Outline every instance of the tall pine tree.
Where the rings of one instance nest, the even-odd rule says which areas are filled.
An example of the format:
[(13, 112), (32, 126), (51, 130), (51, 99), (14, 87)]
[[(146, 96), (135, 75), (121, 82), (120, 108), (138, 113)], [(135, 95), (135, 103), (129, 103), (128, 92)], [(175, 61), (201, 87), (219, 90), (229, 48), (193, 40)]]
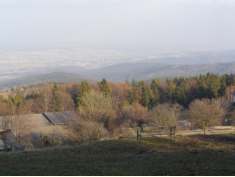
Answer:
[(107, 82), (105, 78), (102, 78), (104, 79), (100, 82), (99, 87), (101, 92), (103, 92), (106, 97), (111, 93), (111, 91), (110, 87), (109, 87)]
[(142, 95), (142, 98), (140, 102), (142, 106), (147, 107), (150, 109), (152, 108), (153, 104), (153, 94), (151, 88), (149, 86), (145, 86), (141, 88), (143, 89)]
[(145, 81), (143, 80), (142, 79), (139, 83), (139, 87), (143, 87), (141, 88), (145, 87)]
[(17, 110), (17, 114), (22, 114), (23, 113), (24, 105), (25, 105), (23, 96), (21, 91), (19, 90), (21, 89), (18, 89), (18, 93), (16, 95), (14, 100)]
[(57, 84), (58, 83), (54, 83), (52, 90), (53, 94), (53, 111), (56, 111), (54, 112), (59, 111), (60, 111), (59, 106), (58, 100), (56, 96), (56, 92), (58, 92), (60, 90)]
[(8, 96), (7, 103), (9, 107), (10, 111), (10, 114), (15, 115), (16, 113), (15, 99), (11, 94), (9, 95)]
[(126, 83), (130, 88), (131, 86), (131, 85), (126, 78)]
[(134, 87), (138, 86), (137, 85), (135, 78), (133, 78), (132, 85)]
[(156, 79), (153, 79), (151, 83), (150, 89), (151, 88), (153, 94), (153, 98), (151, 102), (152, 106), (156, 105), (159, 100), (159, 95), (158, 91), (159, 85), (157, 84), (160, 84), (156, 82)]
[(128, 90), (128, 96), (130, 105), (131, 104), (135, 102), (135, 100), (133, 95), (132, 90)]
[(52, 90), (54, 96), (55, 94), (55, 92), (59, 90), (59, 88), (57, 84), (58, 83), (54, 83)]
[(86, 81), (82, 81), (81, 84), (78, 89), (77, 105), (77, 106), (81, 105), (82, 101), (82, 97), (86, 94), (84, 93), (88, 93), (90, 91), (90, 87), (88, 82), (85, 80)]

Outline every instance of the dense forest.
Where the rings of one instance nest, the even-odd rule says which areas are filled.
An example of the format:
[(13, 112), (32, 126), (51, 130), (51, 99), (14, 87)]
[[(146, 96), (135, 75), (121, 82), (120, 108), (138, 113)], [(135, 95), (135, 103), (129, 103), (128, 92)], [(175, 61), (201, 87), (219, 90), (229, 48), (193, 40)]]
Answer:
[[(212, 73), (208, 73), (205, 75), (198, 75), (194, 77), (177, 77), (163, 80), (158, 78), (153, 79), (150, 83), (145, 83), (144, 79), (143, 81), (136, 82), (134, 78), (131, 84), (127, 80), (126, 83), (121, 83), (107, 82), (107, 84), (110, 89), (110, 94), (112, 97), (115, 93), (119, 100), (119, 104), (131, 104), (136, 101), (145, 107), (151, 108), (158, 103), (163, 103), (167, 102), (174, 103), (178, 103), (182, 105), (187, 109), (189, 105), (194, 99), (210, 98), (208, 99), (222, 97), (228, 101), (231, 101), (233, 98), (230, 93), (234, 91), (235, 81), (235, 76), (232, 74), (225, 74), (221, 76)], [(53, 87), (53, 82), (46, 82), (42, 83), (30, 84), (5, 90), (0, 93), (3, 100), (7, 100), (9, 95), (15, 96), (18, 92), (19, 88), (26, 102), (38, 99), (41, 93), (46, 90)], [(78, 89), (81, 84), (76, 82), (72, 83), (67, 83), (57, 82), (58, 87), (60, 92), (68, 94), (74, 102), (74, 106), (77, 107), (77, 98), (80, 93), (79, 89)], [(99, 82), (94, 82), (89, 84), (92, 90), (99, 92), (101, 90), (97, 90), (100, 84)], [(51, 107), (49, 111), (54, 111)]]
[[(195, 77), (176, 77), (170, 81), (168, 78), (164, 81), (160, 81), (158, 77), (152, 80), (151, 85), (142, 80), (137, 83), (134, 78), (131, 84), (127, 80), (126, 83), (118, 83), (108, 82), (104, 79), (102, 82), (86, 83), (90, 89), (96, 92), (102, 92), (107, 96), (108, 94), (112, 98), (118, 99), (118, 107), (127, 104), (131, 105), (132, 103), (136, 102), (149, 109), (149, 110), (159, 103), (177, 103), (187, 108), (192, 101), (196, 99), (209, 98), (209, 99), (214, 98), (223, 97), (220, 99), (225, 99), (230, 102), (233, 98), (233, 97), (230, 93), (234, 91), (235, 81), (235, 76), (232, 74), (225, 74), (221, 76), (212, 73), (208, 73), (205, 75), (199, 75)], [(59, 83), (53, 85), (52, 81), (47, 83), (43, 83), (27, 85), (16, 88), (9, 89), (1, 92), (2, 100), (8, 100), (12, 97), (17, 95), (20, 90), (23, 94), (25, 105), (31, 105), (30, 110), (34, 113), (38, 113), (44, 111), (62, 111), (66, 108), (54, 104), (62, 104), (66, 100), (70, 102), (70, 110), (79, 107), (79, 100), (86, 90), (82, 89), (84, 82), (67, 84)], [(47, 92), (50, 97), (47, 110), (42, 110), (40, 106), (40, 99), (42, 99), (42, 95)], [(104, 90), (101, 86), (104, 81), (109, 89)], [(51, 101), (53, 97), (54, 101)]]
[(21, 85), (31, 84), (36, 83), (54, 82), (63, 82), (67, 83), (72, 82), (81, 82), (82, 80), (86, 80), (89, 82), (95, 82), (96, 80), (87, 77), (72, 73), (60, 72), (51, 72), (53, 73), (38, 74), (34, 74), (17, 78), (13, 79), (0, 81), (0, 90), (4, 90), (5, 89), (14, 87), (18, 87)]

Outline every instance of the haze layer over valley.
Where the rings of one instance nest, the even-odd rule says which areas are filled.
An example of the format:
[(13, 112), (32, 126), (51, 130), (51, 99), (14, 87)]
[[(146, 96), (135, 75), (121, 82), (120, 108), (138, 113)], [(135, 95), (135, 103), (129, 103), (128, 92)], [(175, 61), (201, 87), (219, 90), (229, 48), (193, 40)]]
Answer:
[[(149, 79), (153, 77), (181, 75), (185, 76), (197, 74), (201, 72), (214, 71), (220, 73), (233, 71), (228, 62), (235, 62), (235, 23), (234, 19), (235, 13), (235, 4), (232, 0), (217, 1), (219, 0), (190, 1), (184, 0), (180, 1), (168, 0), (102, 0), (98, 1), (92, 0), (47, 0), (36, 0), (32, 1), (26, 0), (0, 1), (0, 21), (1, 25), (0, 42), (0, 81), (12, 79), (33, 74), (42, 74), (54, 72), (67, 72), (89, 77), (98, 80), (104, 77), (112, 81), (123, 81), (132, 77), (140, 79)], [(221, 66), (215, 63), (226, 63)], [(191, 68), (195, 69), (190, 72)]]
[[(131, 50), (109, 50), (85, 48), (74, 48), (72, 49), (55, 49), (33, 50), (10, 51), (6, 50), (0, 52), (0, 80), (6, 80), (32, 74), (47, 73), (49, 72), (60, 71), (70, 72), (88, 76), (97, 79), (101, 79), (106, 76), (107, 72), (129, 72), (137, 69), (141, 69), (155, 66), (156, 67), (171, 65), (203, 64), (210, 64), (231, 62), (235, 61), (235, 50), (218, 52), (216, 51), (199, 51), (195, 52), (179, 51), (160, 51), (156, 50), (151, 51)], [(100, 77), (94, 77), (93, 74), (99, 72)], [(123, 81), (123, 79), (110, 79), (114, 81)], [(166, 73), (160, 76), (166, 76)], [(101, 71), (104, 74), (100, 74)]]

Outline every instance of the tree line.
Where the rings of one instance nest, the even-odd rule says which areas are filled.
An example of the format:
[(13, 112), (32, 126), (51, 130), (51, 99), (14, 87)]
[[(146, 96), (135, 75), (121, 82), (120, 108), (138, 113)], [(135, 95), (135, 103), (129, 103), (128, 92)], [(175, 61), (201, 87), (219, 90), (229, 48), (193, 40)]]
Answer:
[[(134, 78), (130, 84), (126, 79), (126, 83), (120, 83), (108, 82), (105, 78), (100, 82), (89, 83), (85, 80), (80, 83), (58, 84), (56, 83), (47, 85), (38, 90), (33, 90), (27, 96), (23, 96), (20, 88), (14, 96), (10, 94), (6, 100), (0, 99), (0, 116), (10, 117), (16, 119), (10, 115), (19, 115), (47, 112), (75, 111), (86, 121), (72, 119), (69, 126), (73, 133), (68, 136), (70, 140), (87, 139), (97, 138), (97, 132), (104, 133), (120, 127), (153, 126), (168, 126), (177, 125), (180, 111), (184, 108), (190, 108), (190, 116), (196, 127), (201, 128), (212, 125), (221, 125), (226, 115), (230, 122), (234, 122), (231, 118), (233, 114), (225, 114), (229, 110), (227, 102), (232, 100), (231, 93), (235, 84), (235, 76), (232, 74), (225, 74), (221, 76), (210, 73), (205, 75), (199, 75), (195, 77), (176, 77), (172, 80), (166, 79), (163, 83), (157, 78), (152, 80), (151, 84), (145, 83), (145, 81), (141, 81), (137, 83)], [(88, 131), (88, 127), (92, 127), (96, 133), (90, 132), (82, 136), (81, 130)]]

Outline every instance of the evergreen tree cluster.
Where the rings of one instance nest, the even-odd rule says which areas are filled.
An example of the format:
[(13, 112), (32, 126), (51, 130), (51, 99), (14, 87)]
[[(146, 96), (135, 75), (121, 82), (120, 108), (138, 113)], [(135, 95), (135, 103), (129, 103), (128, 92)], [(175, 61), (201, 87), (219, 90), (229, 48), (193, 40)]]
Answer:
[[(174, 103), (178, 103), (184, 106), (184, 107), (188, 107), (191, 102), (196, 99), (208, 98), (210, 99), (225, 96), (226, 89), (230, 86), (235, 86), (235, 74), (225, 74), (221, 76), (217, 74), (209, 73), (204, 75), (200, 75), (193, 77), (176, 77), (172, 80), (166, 79), (162, 84), (158, 78), (153, 79), (150, 85), (146, 84), (143, 80), (139, 82), (139, 85), (137, 86), (134, 78), (132, 83), (133, 89), (140, 87), (142, 90), (142, 94), (140, 103), (144, 106), (150, 109), (158, 103), (163, 103), (167, 102)], [(129, 93), (129, 97), (131, 97), (131, 93)]]
[[(130, 105), (136, 102), (140, 103), (143, 106), (151, 109), (159, 103), (163, 103), (167, 102), (172, 103), (178, 103), (182, 105), (187, 108), (192, 101), (196, 99), (208, 98), (210, 99), (220, 97), (225, 95), (226, 89), (228, 86), (235, 85), (235, 74), (225, 74), (221, 76), (209, 72), (204, 75), (200, 75), (193, 77), (176, 77), (172, 80), (167, 79), (162, 83), (158, 77), (152, 80), (151, 84), (146, 84), (144, 80), (139, 81), (138, 86), (134, 77), (131, 84), (126, 79), (126, 83), (129, 87), (127, 99)], [(89, 85), (86, 81), (84, 83), (83, 80), (79, 88), (79, 93), (77, 99), (77, 103), (79, 106), (81, 97), (90, 90)], [(112, 92), (105, 78), (100, 82), (99, 87), (100, 91), (103, 92), (106, 97)]]

